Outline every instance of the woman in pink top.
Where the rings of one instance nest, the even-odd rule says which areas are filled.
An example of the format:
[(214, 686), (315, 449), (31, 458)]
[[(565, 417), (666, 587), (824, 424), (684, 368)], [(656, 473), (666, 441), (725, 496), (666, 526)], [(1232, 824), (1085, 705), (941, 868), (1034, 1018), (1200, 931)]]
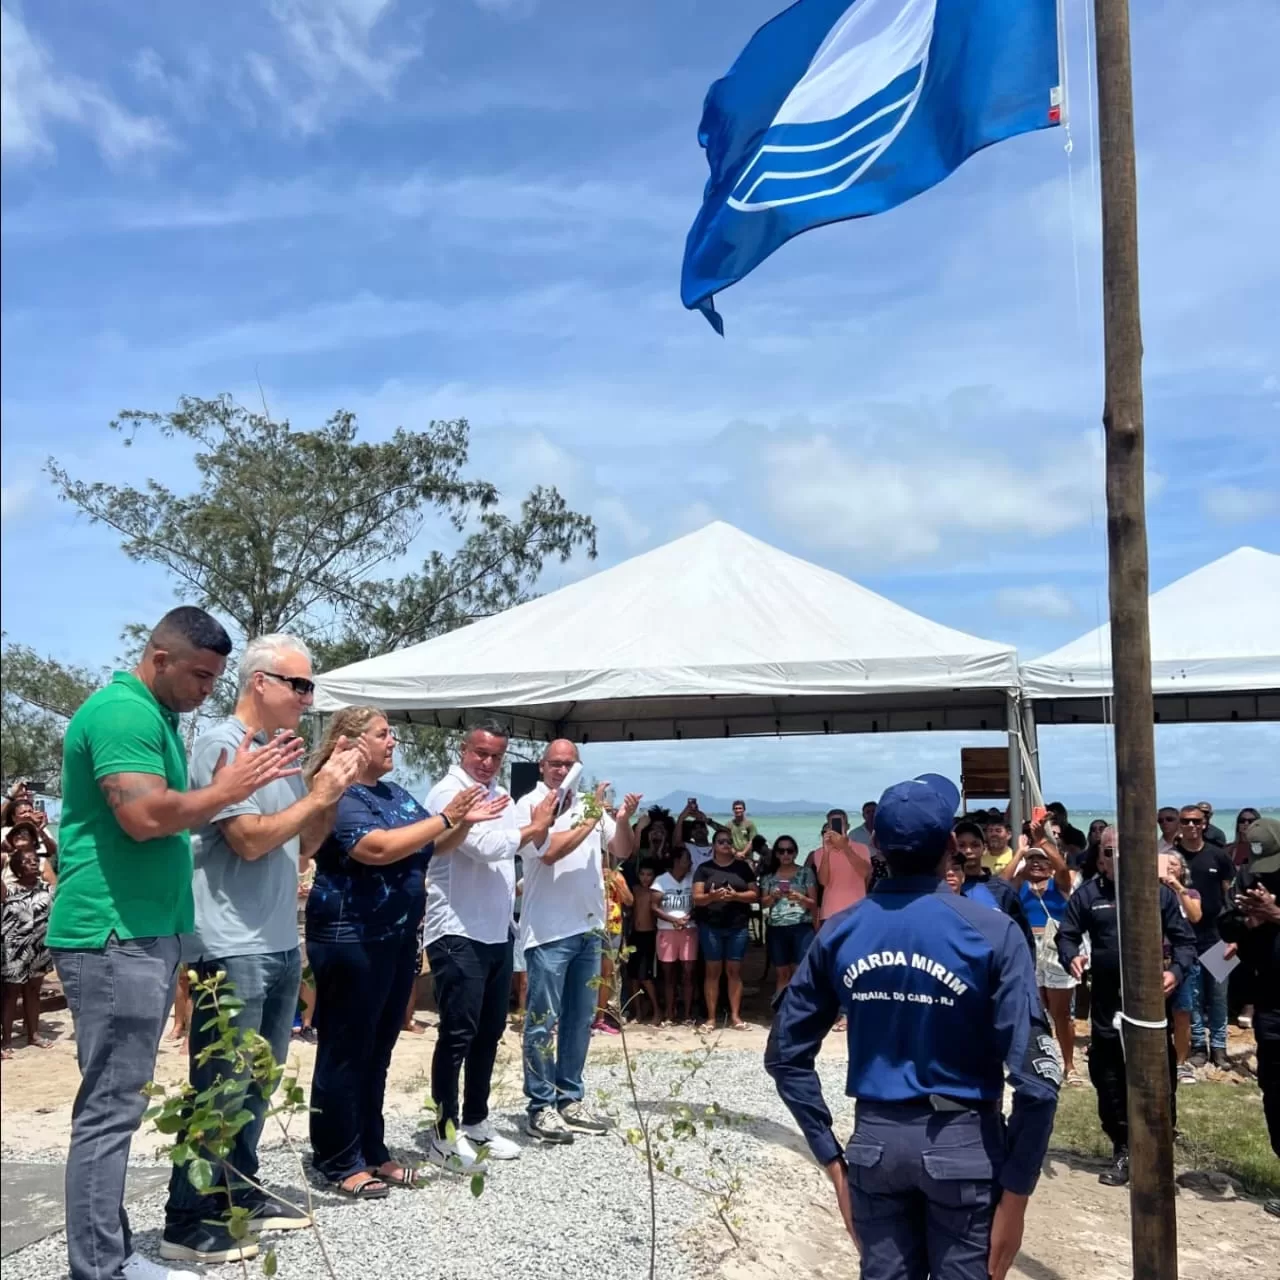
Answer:
[(872, 870), (870, 850), (864, 845), (852, 842), (848, 836), (848, 819), (843, 810), (830, 810), (821, 848), (815, 852), (814, 861), (818, 881), (822, 888), (820, 923), (860, 901), (866, 896)]

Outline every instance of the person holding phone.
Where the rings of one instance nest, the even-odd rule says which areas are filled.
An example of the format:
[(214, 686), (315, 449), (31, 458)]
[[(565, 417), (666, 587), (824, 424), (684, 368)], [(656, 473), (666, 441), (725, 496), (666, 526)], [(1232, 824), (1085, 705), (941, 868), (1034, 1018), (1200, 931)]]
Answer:
[[(1280, 1158), (1280, 820), (1261, 817), (1250, 824), (1244, 833), (1250, 847), (1249, 861), (1239, 872), (1231, 906), (1220, 919), (1222, 939), (1237, 947), (1242, 969), (1247, 969), (1253, 980), (1255, 996), (1253, 1023), (1257, 1047), (1257, 1076), (1270, 1143), (1274, 1153)], [(1263, 1205), (1268, 1213), (1280, 1218), (1280, 1199), (1272, 1198)]]
[(872, 874), (871, 849), (853, 841), (847, 834), (849, 827), (847, 814), (841, 808), (829, 811), (821, 846), (815, 856), (814, 867), (818, 884), (822, 887), (821, 903), (819, 917), (824, 922), (866, 897)]
[(776, 839), (772, 852), (777, 867), (760, 877), (761, 902), (768, 925), (767, 944), (769, 959), (775, 968), (776, 992), (780, 993), (787, 986), (813, 939), (812, 916), (816, 908), (816, 880), (811, 867), (797, 864), (798, 844), (792, 836), (784, 835)]
[(688, 848), (693, 872), (711, 857), (710, 819), (701, 810), (696, 797), (690, 797), (675, 824), (673, 834), (673, 852), (683, 848)]

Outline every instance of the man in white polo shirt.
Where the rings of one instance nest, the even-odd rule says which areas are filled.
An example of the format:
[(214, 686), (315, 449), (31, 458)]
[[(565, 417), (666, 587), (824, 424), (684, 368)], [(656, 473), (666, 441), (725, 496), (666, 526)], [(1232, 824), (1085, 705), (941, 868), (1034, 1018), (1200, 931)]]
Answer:
[[(449, 857), (434, 859), (429, 872), (425, 921), (425, 943), (441, 1020), (432, 1065), (432, 1096), (437, 1106), (436, 1130), (428, 1155), (435, 1164), (469, 1169), (476, 1163), (478, 1146), (486, 1146), (492, 1159), (515, 1159), (520, 1147), (497, 1134), (490, 1123), (488, 1103), (493, 1064), (506, 1023), (512, 972), (512, 928), (516, 851), (524, 844), (546, 841), (554, 813), (554, 795), (533, 807), (523, 807), (523, 827), (511, 805), (493, 821), (475, 826)], [(509, 738), (501, 723), (486, 722), (469, 730), (463, 739), (460, 761), (430, 790), (425, 806), (436, 814), (459, 792), (477, 784), (486, 787), (491, 795), (507, 793), (497, 784)], [(458, 1104), (459, 1077), (466, 1066), (460, 1125)], [(446, 1136), (450, 1126), (457, 1126), (452, 1141)]]
[(608, 870), (602, 848), (620, 860), (632, 854), (634, 838), (631, 821), (641, 797), (629, 794), (617, 811), (616, 820), (603, 811), (603, 786), (592, 800), (582, 795), (566, 796), (561, 805), (559, 792), (579, 756), (574, 743), (559, 739), (548, 745), (540, 765), (541, 783), (517, 804), (516, 823), (532, 827), (532, 817), (549, 802), (563, 810), (549, 832), (527, 840), (523, 849), (524, 882), (520, 926), (528, 981), (524, 1041), (524, 1086), (529, 1102), (524, 1131), (544, 1144), (572, 1143), (575, 1133), (600, 1136), (609, 1126), (591, 1114), (583, 1102), (583, 1075), (597, 999), (595, 983), (601, 972), (601, 941), (608, 925), (604, 876)]

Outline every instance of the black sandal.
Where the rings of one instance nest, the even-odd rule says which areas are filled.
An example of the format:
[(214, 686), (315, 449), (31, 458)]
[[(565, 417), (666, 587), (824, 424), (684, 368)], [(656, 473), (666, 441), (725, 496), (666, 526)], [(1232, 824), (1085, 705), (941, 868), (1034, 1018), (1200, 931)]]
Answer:
[(387, 1181), (379, 1176), (371, 1175), (361, 1182), (352, 1187), (345, 1186), (341, 1181), (332, 1184), (334, 1190), (341, 1196), (354, 1200), (367, 1200), (387, 1198), (390, 1193)]
[(418, 1184), (420, 1168), (412, 1166), (403, 1166), (398, 1174), (390, 1174), (371, 1167), (368, 1171), (374, 1178), (383, 1182), (388, 1186), (409, 1189), (415, 1188)]

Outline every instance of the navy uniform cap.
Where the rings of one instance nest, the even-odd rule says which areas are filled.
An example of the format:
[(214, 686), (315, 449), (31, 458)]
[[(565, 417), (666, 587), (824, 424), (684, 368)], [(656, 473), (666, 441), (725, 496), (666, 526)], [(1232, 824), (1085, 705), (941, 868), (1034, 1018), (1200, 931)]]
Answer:
[(923, 774), (914, 779), (898, 783), (887, 789), (880, 798), (874, 822), (875, 843), (882, 852), (899, 851), (944, 852), (951, 834), (960, 798), (959, 790), (949, 779), (937, 774)]

